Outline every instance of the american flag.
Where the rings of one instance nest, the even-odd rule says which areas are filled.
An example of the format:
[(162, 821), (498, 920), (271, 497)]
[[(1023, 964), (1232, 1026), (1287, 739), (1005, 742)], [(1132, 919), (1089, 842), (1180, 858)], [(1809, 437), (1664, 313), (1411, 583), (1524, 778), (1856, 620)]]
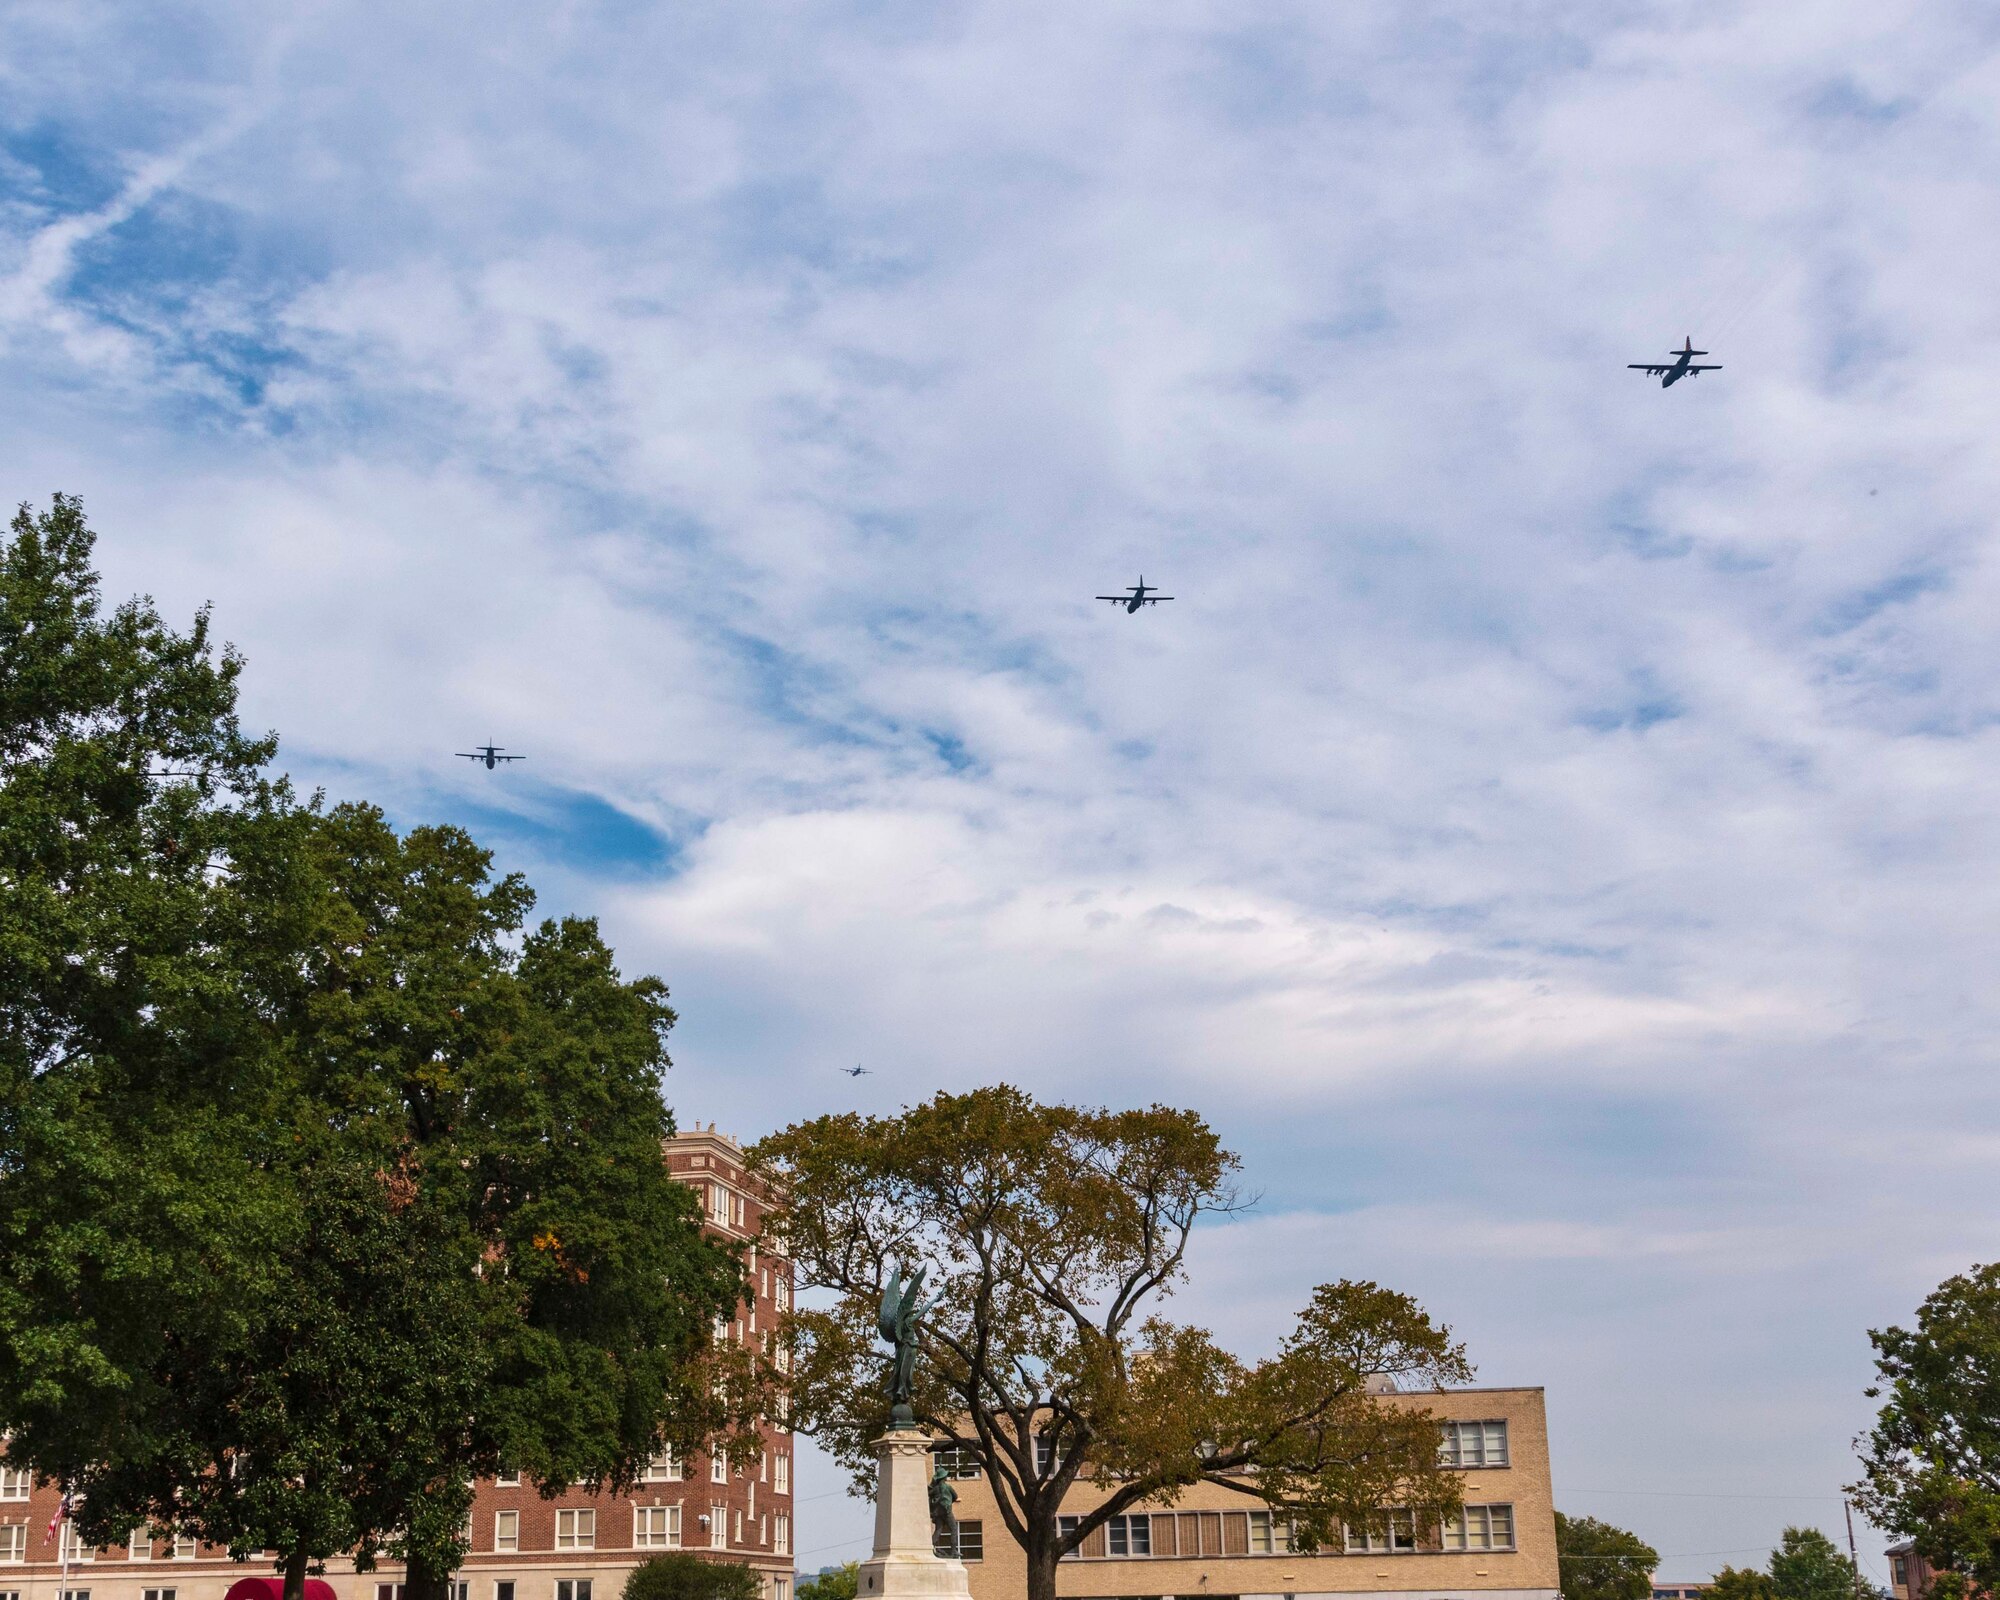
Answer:
[(72, 1502), (70, 1495), (66, 1490), (61, 1497), (55, 1514), (48, 1525), (47, 1533), (51, 1538), (55, 1535), (59, 1527), (71, 1514)]

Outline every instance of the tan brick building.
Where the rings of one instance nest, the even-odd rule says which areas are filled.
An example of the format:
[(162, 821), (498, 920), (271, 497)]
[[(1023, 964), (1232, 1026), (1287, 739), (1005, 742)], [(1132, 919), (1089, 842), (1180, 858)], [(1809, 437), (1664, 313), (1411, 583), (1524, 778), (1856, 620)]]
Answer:
[[(657, 1461), (634, 1494), (616, 1496), (569, 1492), (550, 1500), (517, 1479), (479, 1482), (471, 1520), (471, 1552), (458, 1576), (455, 1600), (617, 1600), (628, 1570), (652, 1555), (675, 1549), (695, 1550), (718, 1561), (748, 1565), (762, 1576), (766, 1600), (791, 1600), (794, 1540), (791, 1432), (779, 1421), (764, 1425), (762, 1462), (748, 1471), (704, 1458)], [(142, 1540), (104, 1551), (73, 1550), (65, 1586), (58, 1537), (69, 1538), (68, 1524), (52, 1533), (59, 1498), (54, 1487), (31, 1485), (27, 1471), (0, 1465), (0, 1600), (87, 1600), (220, 1600), (234, 1580), (271, 1571), (268, 1561), (232, 1562), (218, 1546)], [(756, 1341), (790, 1305), (790, 1263), (748, 1248), (763, 1222), (755, 1186), (746, 1181), (740, 1146), (710, 1126), (670, 1138), (664, 1155), (672, 1172), (701, 1193), (707, 1225), (714, 1233), (745, 1242), (753, 1295), (728, 1331), (731, 1338)], [(364, 1575), (342, 1561), (330, 1563), (325, 1577), (341, 1600), (402, 1600), (400, 1564), (386, 1563)]]
[[(1208, 1484), (1186, 1491), (1173, 1507), (1142, 1507), (1109, 1523), (1058, 1568), (1058, 1596), (1082, 1600), (1313, 1600), (1322, 1595), (1357, 1600), (1557, 1600), (1558, 1584), (1553, 1505), (1543, 1393), (1539, 1388), (1473, 1389), (1384, 1397), (1385, 1403), (1423, 1405), (1444, 1420), (1443, 1458), (1462, 1473), (1466, 1514), (1449, 1528), (1416, 1528), (1397, 1518), (1381, 1536), (1350, 1529), (1342, 1547), (1306, 1556), (1291, 1550), (1287, 1526), (1243, 1494)], [(957, 1505), (973, 1600), (1017, 1600), (1026, 1589), (1024, 1556), (1003, 1525), (982, 1474), (961, 1467)], [(1086, 1483), (1075, 1488), (1069, 1502), (1081, 1513), (1102, 1502), (1102, 1495)]]

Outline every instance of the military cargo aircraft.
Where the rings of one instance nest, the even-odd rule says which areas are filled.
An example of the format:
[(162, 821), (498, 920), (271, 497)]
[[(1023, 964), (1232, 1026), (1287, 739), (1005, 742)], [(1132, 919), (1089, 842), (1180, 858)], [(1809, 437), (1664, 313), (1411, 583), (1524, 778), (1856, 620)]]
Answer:
[(1682, 348), (1669, 353), (1679, 358), (1671, 364), (1628, 364), (1628, 369), (1644, 371), (1650, 375), (1662, 375), (1662, 388), (1670, 387), (1678, 380), (1706, 370), (1721, 370), (1720, 364), (1693, 364), (1693, 357), (1710, 353), (1704, 350), (1693, 349), (1690, 335)]

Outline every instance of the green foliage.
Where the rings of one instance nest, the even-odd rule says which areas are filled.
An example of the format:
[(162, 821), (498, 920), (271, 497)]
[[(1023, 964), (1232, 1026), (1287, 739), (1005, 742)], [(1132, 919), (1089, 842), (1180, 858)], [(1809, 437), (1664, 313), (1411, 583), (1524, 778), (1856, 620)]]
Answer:
[[(1569, 1516), (1559, 1511), (1555, 1515), (1561, 1600), (1649, 1600), (1653, 1574), (1659, 1559), (1656, 1551), (1633, 1533), (1596, 1518)], [(1758, 1600), (1751, 1596), (1736, 1596), (1732, 1600)]]
[(1782, 1532), (1780, 1546), (1769, 1556), (1768, 1570), (1777, 1600), (1856, 1600), (1860, 1593), (1855, 1565), (1820, 1529), (1788, 1527)]
[(848, 1561), (801, 1581), (797, 1587), (796, 1600), (857, 1600), (859, 1589), (859, 1561)]
[(745, 1565), (719, 1562), (685, 1551), (649, 1558), (630, 1571), (622, 1592), (622, 1600), (757, 1600), (762, 1585), (756, 1573)]
[(1859, 1442), (1865, 1477), (1851, 1489), (1856, 1504), (1875, 1524), (1913, 1539), (1916, 1552), (1937, 1571), (1939, 1595), (1993, 1594), (2000, 1585), (2000, 1264), (1979, 1266), (1940, 1285), (1920, 1306), (1915, 1328), (1871, 1331), (1877, 1355), (1878, 1385), (1867, 1392), (1884, 1401), (1873, 1430)]
[(742, 1298), (741, 1263), (702, 1233), (696, 1197), (663, 1167), (665, 1035), (674, 1018), (657, 979), (623, 980), (591, 921), (525, 922), (533, 895), (456, 828), (393, 829), (372, 807), (304, 804), (258, 772), (274, 745), (242, 737), (234, 717), (239, 661), (209, 644), (205, 615), (181, 636), (141, 601), (102, 613), (81, 509), (60, 496), (47, 515), (17, 515), (0, 564), (0, 1423), (38, 1470), (81, 1491), (79, 1531), (103, 1543), (144, 1522), (283, 1557), (289, 1580), (338, 1550), (404, 1555), (418, 1597), (458, 1564), (472, 1477), (510, 1463), (547, 1485), (625, 1486), (664, 1444), (690, 1454), (763, 1408), (770, 1376), (752, 1352), (709, 1349), (711, 1325)]
[[(892, 1118), (822, 1117), (771, 1136), (752, 1155), (790, 1198), (778, 1219), (800, 1286), (833, 1291), (833, 1308), (795, 1312), (786, 1331), (795, 1346), (794, 1417), (869, 1487), (869, 1443), (889, 1420), (874, 1321), (890, 1263), (926, 1265), (939, 1305), (925, 1322), (914, 1409), (920, 1424), (978, 1458), (1027, 1557), (1030, 1600), (1053, 1596), (1055, 1563), (1113, 1515), (1142, 1500), (1169, 1501), (1200, 1480), (1246, 1483), (1295, 1520), (1302, 1549), (1339, 1539), (1341, 1524), (1376, 1524), (1393, 1504), (1431, 1523), (1457, 1509), (1457, 1477), (1438, 1468), (1437, 1420), (1415, 1403), (1383, 1404), (1365, 1390), (1371, 1373), (1407, 1377), (1424, 1388), (1468, 1379), (1465, 1353), (1408, 1298), (1365, 1282), (1320, 1287), (1275, 1358), (1250, 1366), (1217, 1347), (1207, 1333), (1148, 1313), (1180, 1278), (1189, 1232), (1202, 1215), (1233, 1208), (1235, 1161), (1197, 1115), (1164, 1107), (1116, 1112), (1042, 1104), (1003, 1086), (936, 1098)], [(1086, 1475), (1104, 1495), (1065, 1536), (1056, 1522), (1066, 1491)], [(1040, 1460), (1034, 1433), (1051, 1445)]]
[(1754, 1568), (1738, 1568), (1725, 1566), (1716, 1575), (1705, 1600), (1777, 1600), (1776, 1588), (1769, 1574)]

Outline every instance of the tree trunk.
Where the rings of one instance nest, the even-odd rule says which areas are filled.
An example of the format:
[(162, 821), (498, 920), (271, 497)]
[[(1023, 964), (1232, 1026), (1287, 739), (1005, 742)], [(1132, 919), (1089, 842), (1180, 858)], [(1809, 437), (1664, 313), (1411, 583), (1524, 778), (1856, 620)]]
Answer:
[(298, 1549), (288, 1554), (283, 1562), (284, 1586), (284, 1600), (304, 1600), (304, 1589), (309, 1563), (309, 1555), (304, 1549)]
[(450, 1573), (436, 1573), (419, 1557), (413, 1555), (407, 1562), (404, 1600), (448, 1600)]
[(1057, 1568), (1057, 1534), (1053, 1526), (1045, 1529), (1029, 1523), (1029, 1540), (1026, 1550), (1026, 1600), (1056, 1600)]

